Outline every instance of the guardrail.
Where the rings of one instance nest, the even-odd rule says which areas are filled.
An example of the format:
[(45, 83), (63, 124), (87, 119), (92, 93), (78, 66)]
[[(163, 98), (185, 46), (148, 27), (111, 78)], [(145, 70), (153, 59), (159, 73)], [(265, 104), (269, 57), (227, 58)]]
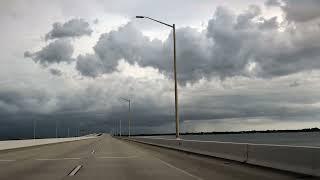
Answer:
[(126, 139), (138, 142), (170, 148), (194, 153), (216, 157), (221, 158), (238, 161), (250, 164), (273, 168), (276, 169), (316, 176), (320, 176), (320, 148), (316, 147), (298, 146), (275, 145), (261, 144), (236, 143), (228, 142), (206, 141), (184, 140), (157, 138), (136, 137), (126, 138)]

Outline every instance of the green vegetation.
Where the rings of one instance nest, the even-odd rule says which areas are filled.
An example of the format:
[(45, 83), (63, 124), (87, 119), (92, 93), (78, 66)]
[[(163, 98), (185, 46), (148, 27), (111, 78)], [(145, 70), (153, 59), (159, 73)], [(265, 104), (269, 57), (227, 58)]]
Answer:
[[(261, 133), (285, 133), (302, 132), (320, 132), (320, 129), (316, 127), (312, 128), (308, 128), (295, 130), (260, 130), (242, 131), (227, 131), (221, 132), (217, 131), (207, 132), (189, 132), (181, 133), (181, 135), (201, 135), (218, 134), (244, 134)], [(172, 135), (176, 135), (173, 133), (166, 133), (162, 134), (141, 134), (131, 135), (134, 136), (155, 136)]]

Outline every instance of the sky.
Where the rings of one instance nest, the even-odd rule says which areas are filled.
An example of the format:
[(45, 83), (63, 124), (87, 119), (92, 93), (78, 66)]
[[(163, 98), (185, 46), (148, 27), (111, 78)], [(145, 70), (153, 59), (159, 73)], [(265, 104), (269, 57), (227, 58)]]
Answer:
[(91, 1), (35, 0), (22, 1), (18, 0), (2, 0), (0, 4), (1, 43), (0, 48), (0, 138), (27, 138), (33, 136), (33, 122), (36, 122), (38, 137), (51, 137), (55, 135), (55, 126), (59, 126), (59, 136), (65, 136), (69, 127), (72, 136), (76, 134), (79, 127), (83, 133), (99, 131), (107, 132), (118, 131), (121, 119), (123, 132), (127, 132), (128, 116), (128, 105), (120, 100), (121, 96), (132, 101), (132, 133), (169, 133), (175, 131), (174, 108), (173, 52), (172, 32), (170, 28), (146, 19), (135, 19), (136, 15), (148, 16), (176, 26), (177, 52), (177, 70), (181, 132), (258, 130), (275, 129), (295, 129), (320, 127), (320, 95), (319, 91), (320, 73), (320, 0), (204, 0), (200, 1), (186, 0), (158, 0), (154, 1), (142, 0), (95, 0)]

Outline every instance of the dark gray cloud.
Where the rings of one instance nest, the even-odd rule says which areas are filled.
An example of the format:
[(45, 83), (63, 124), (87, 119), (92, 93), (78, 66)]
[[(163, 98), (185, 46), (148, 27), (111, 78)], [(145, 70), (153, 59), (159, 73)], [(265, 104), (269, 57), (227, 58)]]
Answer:
[(264, 5), (271, 6), (275, 6), (280, 7), (285, 15), (286, 20), (290, 22), (305, 22), (316, 19), (320, 17), (319, 7), (320, 5), (320, 1), (316, 0), (303, 0), (305, 1), (297, 0), (267, 0)]
[(284, 0), (285, 5), (283, 6), (282, 7), (282, 8), (286, 15), (286, 19), (289, 21), (300, 22), (304, 22), (315, 19), (320, 17), (320, 13), (319, 9), (320, 5), (320, 1), (316, 0), (303, 0), (305, 1), (297, 0)]
[(93, 54), (87, 54), (85, 55), (80, 55), (77, 57), (77, 61), (76, 68), (83, 76), (95, 77), (101, 74), (102, 74), (104, 69), (103, 64), (99, 57)]
[(289, 87), (296, 87), (300, 86), (300, 83), (297, 81), (292, 82), (290, 85), (289, 83)]
[(32, 53), (28, 51), (24, 52), (24, 57), (29, 58), (30, 58), (35, 62), (40, 64), (44, 66), (47, 66), (53, 63), (58, 63), (65, 62), (69, 63), (74, 60), (72, 56), (74, 49), (70, 41), (70, 40), (63, 39), (59, 39), (49, 43), (48, 45), (44, 47), (39, 51)]
[(93, 31), (90, 26), (88, 22), (87, 22), (83, 19), (72, 19), (63, 24), (58, 22), (54, 23), (52, 26), (53, 29), (48, 33), (46, 34), (45, 38), (46, 40), (51, 39), (61, 38), (72, 37), (80, 37), (86, 35), (91, 35), (91, 34)]
[(49, 71), (52, 75), (59, 76), (63, 75), (62, 74), (62, 73), (59, 69), (51, 68), (50, 67)]
[(281, 4), (280, 0), (267, 0), (265, 3), (266, 6), (281, 6)]
[[(170, 125), (174, 123), (174, 118), (172, 96), (166, 96), (167, 91), (160, 89), (159, 84), (167, 84), (164, 82), (149, 82), (147, 90), (145, 82), (140, 82), (136, 79), (131, 80), (127, 78), (113, 76), (106, 79), (101, 79), (90, 84), (77, 82), (75, 86), (71, 88), (73, 90), (59, 91), (55, 86), (45, 89), (35, 86), (28, 85), (23, 88), (8, 87), (0, 89), (0, 114), (2, 118), (9, 119), (12, 124), (19, 121), (28, 122), (34, 119), (44, 123), (40, 127), (44, 127), (49, 124), (54, 120), (67, 123), (64, 127), (73, 127), (80, 122), (85, 122), (87, 129), (100, 128), (105, 131), (111, 130), (115, 125), (121, 119), (123, 123), (123, 131), (126, 131), (127, 119), (127, 104), (121, 104), (118, 99), (120, 96), (127, 96), (124, 90), (129, 88), (134, 97), (130, 97), (133, 101), (132, 112), (132, 123), (137, 133), (145, 132), (174, 132), (174, 127)], [(287, 121), (281, 119), (316, 117), (319, 113), (319, 109), (315, 106), (318, 101), (319, 97), (316, 90), (317, 85), (313, 83), (306, 84), (302, 87), (298, 86), (294, 88), (288, 87), (287, 81), (279, 81), (268, 82), (269, 86), (256, 86), (256, 84), (261, 84), (262, 80), (254, 80), (250, 83), (240, 80), (240, 83), (246, 88), (224, 90), (219, 92), (219, 88), (213, 89), (207, 89), (203, 92), (199, 91), (188, 93), (188, 88), (182, 88), (180, 92), (181, 123), (183, 124), (184, 120), (195, 121), (200, 120), (209, 120), (213, 123), (222, 119), (235, 118), (241, 118), (245, 119), (255, 117), (265, 117), (274, 118), (278, 121)], [(292, 96), (306, 92), (306, 88), (310, 90), (302, 96)], [(213, 84), (207, 81), (203, 87), (211, 86)], [(62, 81), (58, 86), (64, 86)], [(226, 124), (232, 122), (225, 120)], [(167, 127), (162, 130), (161, 127)], [(294, 78), (289, 79), (291, 82)], [(261, 87), (264, 91), (259, 90)], [(51, 129), (48, 125), (47, 129)]]

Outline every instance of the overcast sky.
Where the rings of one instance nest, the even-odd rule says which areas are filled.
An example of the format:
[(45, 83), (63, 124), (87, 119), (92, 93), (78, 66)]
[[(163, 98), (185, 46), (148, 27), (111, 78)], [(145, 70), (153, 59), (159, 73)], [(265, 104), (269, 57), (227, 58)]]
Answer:
[(40, 136), (54, 136), (56, 122), (60, 128), (59, 135), (64, 136), (68, 127), (74, 134), (78, 126), (86, 130), (95, 130), (112, 131), (121, 118), (125, 132), (127, 123), (127, 104), (119, 101), (120, 97), (130, 98), (132, 102), (132, 115), (133, 133), (162, 133), (174, 132), (174, 99), (172, 65), (172, 29), (145, 19), (134, 19), (136, 15), (149, 16), (177, 26), (177, 59), (181, 131), (226, 131), (276, 129), (294, 129), (320, 127), (320, 10), (320, 0), (204, 0), (200, 1), (190, 0), (162, 1), (136, 0), (81, 1), (75, 0), (62, 1), (36, 0), (21, 1), (17, 0), (2, 0), (0, 4), (1, 41), (0, 46), (0, 137), (32, 137), (32, 121), (37, 120)]

